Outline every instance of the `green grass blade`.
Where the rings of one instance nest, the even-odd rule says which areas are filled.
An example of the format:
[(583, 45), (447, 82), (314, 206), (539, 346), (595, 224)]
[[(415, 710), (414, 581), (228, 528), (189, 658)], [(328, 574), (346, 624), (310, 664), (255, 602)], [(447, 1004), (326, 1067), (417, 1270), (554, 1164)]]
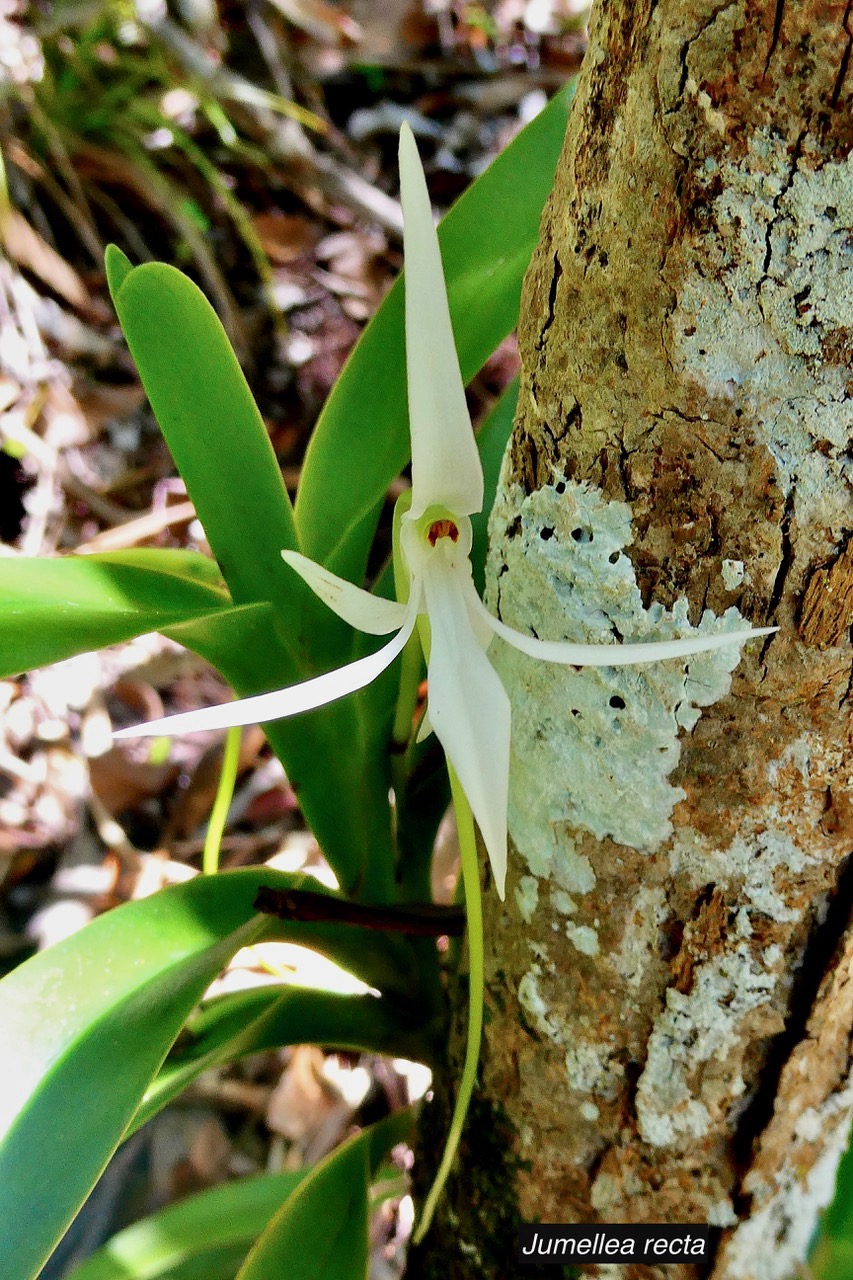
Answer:
[(253, 1242), (308, 1173), (301, 1170), (258, 1176), (214, 1187), (161, 1210), (117, 1234), (101, 1249), (72, 1273), (70, 1280), (186, 1280), (232, 1280)]
[[(402, 283), (398, 279), (364, 333), (325, 405), (307, 452), (296, 505), (296, 519), (303, 552), (354, 581), (361, 582), (378, 515), (388, 486), (410, 457), (406, 403)], [(541, 215), (564, 138), (572, 89), (569, 85), (519, 135), (452, 208), (439, 227), (451, 312), (463, 376), (468, 381), (517, 322), (522, 278), (537, 239)]]

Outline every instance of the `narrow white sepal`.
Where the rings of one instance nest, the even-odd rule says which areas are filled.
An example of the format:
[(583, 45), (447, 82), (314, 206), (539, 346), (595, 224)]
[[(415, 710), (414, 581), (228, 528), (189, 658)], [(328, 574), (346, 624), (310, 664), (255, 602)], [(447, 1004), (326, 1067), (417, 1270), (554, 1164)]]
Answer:
[(281, 554), (286, 563), (292, 567), (322, 601), (335, 613), (350, 625), (359, 630), (371, 634), (386, 634), (401, 627), (406, 617), (406, 606), (374, 595), (339, 577), (315, 562), (295, 551), (283, 550)]
[(408, 395), (412, 451), (412, 497), (411, 518), (417, 520), (430, 505), (441, 505), (461, 516), (482, 510), (484, 486), (482, 469), (471, 426), (449, 312), (442, 262), (427, 188), (415, 140), (408, 124), (403, 124), (400, 135), (399, 157), (404, 227), (405, 287), (405, 325)]
[(693, 636), (687, 638), (656, 642), (629, 642), (600, 645), (541, 640), (521, 633), (491, 615), (479, 598), (472, 583), (466, 597), (472, 610), (487, 621), (493, 632), (516, 649), (535, 659), (570, 665), (612, 667), (641, 664), (689, 656), (722, 648), (774, 633), (779, 628), (771, 627)]
[(365, 687), (380, 675), (402, 651), (414, 629), (417, 613), (418, 596), (416, 592), (405, 611), (404, 625), (395, 637), (376, 652), (322, 675), (284, 689), (235, 701), (222, 705), (174, 715), (115, 732), (113, 739), (172, 735), (262, 723), (292, 716), (324, 705)]
[(464, 573), (451, 567), (440, 553), (431, 558), (422, 578), (431, 631), (431, 649), (428, 667), (428, 707), (432, 726), (458, 776), (484, 840), (499, 896), (504, 899), (507, 862), (507, 814), (510, 743), (510, 702), (501, 682), (488, 660), (474, 632), (465, 602)]

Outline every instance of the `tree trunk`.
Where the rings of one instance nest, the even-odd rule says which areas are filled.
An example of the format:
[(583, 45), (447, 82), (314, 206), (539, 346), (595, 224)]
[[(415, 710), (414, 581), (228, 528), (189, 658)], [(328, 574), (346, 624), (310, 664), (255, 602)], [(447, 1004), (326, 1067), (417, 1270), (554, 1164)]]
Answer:
[[(480, 1096), (464, 1147), (466, 1159), (433, 1242), (440, 1254), (430, 1268), (415, 1254), (411, 1274), (493, 1277), (515, 1274), (513, 1220), (712, 1223), (722, 1228), (712, 1280), (776, 1280), (795, 1275), (847, 1139), (852, 1103), (853, 931), (844, 863), (853, 846), (850, 727), (853, 530), (851, 431), (853, 425), (852, 76), (853, 0), (603, 0), (598, 4), (559, 172), (525, 290), (520, 334), (523, 371), (518, 417), (492, 522), (489, 603), (507, 622), (545, 637), (615, 643), (775, 622), (779, 634), (737, 649), (661, 666), (577, 671), (534, 662), (502, 646), (494, 657), (514, 703), (511, 829), (514, 846), (505, 905), (487, 886), (487, 1023)], [(607, 1275), (653, 1277), (653, 1267), (626, 1266)], [(688, 1267), (665, 1267), (669, 1280), (694, 1275)]]

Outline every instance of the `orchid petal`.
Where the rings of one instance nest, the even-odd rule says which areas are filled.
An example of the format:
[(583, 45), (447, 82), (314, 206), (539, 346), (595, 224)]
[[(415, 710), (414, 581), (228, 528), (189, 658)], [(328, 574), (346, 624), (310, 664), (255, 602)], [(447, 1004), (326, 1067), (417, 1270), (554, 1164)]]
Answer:
[(295, 551), (285, 550), (281, 554), (286, 563), (292, 567), (322, 601), (336, 614), (356, 629), (371, 634), (385, 634), (402, 627), (406, 617), (406, 606), (374, 595), (339, 577), (315, 562)]
[(457, 773), (486, 845), (499, 897), (504, 898), (507, 863), (507, 815), (510, 739), (510, 703), (499, 677), (490, 664), (472, 628), (466, 605), (463, 575), (438, 554), (431, 559), (424, 574), (423, 583), (431, 630), (431, 650), (428, 667), (428, 706), (433, 729)]
[(428, 192), (415, 140), (408, 125), (401, 128), (399, 156), (404, 227), (405, 267), (405, 321), (408, 397), (412, 450), (412, 519), (418, 519), (430, 505), (441, 505), (461, 516), (481, 511), (484, 494), (483, 473), (471, 426), (449, 312), (441, 258)]
[(466, 590), (466, 599), (470, 609), (488, 624), (495, 633), (513, 647), (535, 659), (578, 666), (618, 667), (684, 657), (729, 646), (774, 633), (779, 628), (771, 627), (693, 636), (687, 638), (656, 642), (618, 643), (603, 645), (541, 640), (518, 631), (493, 616), (481, 601), (472, 582), (470, 590)]
[(325, 674), (277, 691), (234, 701), (223, 705), (169, 716), (113, 733), (114, 739), (171, 735), (261, 723), (292, 716), (322, 706), (363, 688), (379, 676), (402, 651), (413, 631), (417, 615), (418, 593), (413, 593), (402, 628), (394, 638), (376, 652)]

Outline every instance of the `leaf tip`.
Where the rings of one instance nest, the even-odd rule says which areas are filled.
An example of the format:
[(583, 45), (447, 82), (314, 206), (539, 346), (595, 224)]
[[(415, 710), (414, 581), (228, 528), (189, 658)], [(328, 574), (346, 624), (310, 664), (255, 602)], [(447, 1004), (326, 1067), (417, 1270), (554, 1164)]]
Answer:
[(104, 263), (109, 291), (114, 304), (117, 302), (117, 296), (122, 285), (127, 277), (133, 269), (133, 265), (125, 253), (117, 246), (112, 243), (106, 246)]

